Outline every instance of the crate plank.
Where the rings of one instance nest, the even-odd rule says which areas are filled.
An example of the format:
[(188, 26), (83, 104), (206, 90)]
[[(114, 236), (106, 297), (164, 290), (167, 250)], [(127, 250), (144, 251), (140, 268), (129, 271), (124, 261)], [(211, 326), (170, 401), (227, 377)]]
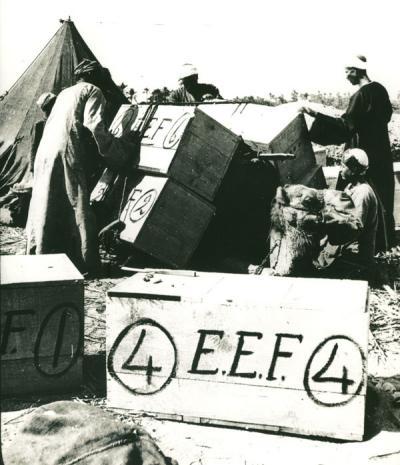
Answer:
[(0, 261), (0, 282), (2, 287), (9, 286), (27, 286), (34, 282), (37, 287), (43, 283), (47, 286), (52, 283), (58, 283), (59, 281), (70, 282), (78, 281), (83, 279), (83, 277), (69, 259), (63, 254), (47, 254), (45, 255), (25, 255), (1, 256)]
[[(68, 371), (56, 376), (43, 376), (32, 363), (32, 359), (27, 359), (9, 360), (2, 362), (0, 388), (3, 397), (15, 397), (24, 395), (44, 393), (62, 393), (72, 391), (78, 388), (82, 381), (82, 356), (79, 356), (73, 363)], [(61, 356), (59, 362), (60, 366), (66, 367), (71, 364), (71, 360), (69, 356)], [(41, 358), (42, 366), (46, 368), (52, 364), (52, 357)]]
[[(366, 358), (368, 343), (368, 287), (365, 282), (231, 275), (203, 273), (194, 277), (155, 274), (148, 282), (136, 275), (110, 291), (107, 303), (107, 361), (108, 373), (107, 398), (111, 406), (155, 413), (202, 419), (212, 422), (234, 422), (242, 426), (261, 425), (286, 431), (346, 439), (361, 439), (363, 435), (366, 386)], [(330, 305), (326, 306), (326, 295), (330, 295)], [(339, 427), (340, 423), (346, 423), (346, 428)], [(320, 292), (314, 290), (321, 283)]]
[[(149, 413), (163, 418), (171, 403), (180, 413), (188, 410), (188, 414), (168, 414), (168, 419), (175, 416), (178, 420), (185, 421), (187, 416), (191, 417), (189, 421), (193, 422), (192, 418), (197, 418), (199, 423), (204, 424), (246, 428), (254, 428), (260, 430), (272, 431), (359, 441), (363, 440), (365, 396), (356, 396), (347, 410), (346, 416), (339, 420), (335, 409), (322, 408), (315, 407), (304, 392), (287, 390), (283, 393), (279, 390), (260, 388), (253, 388), (243, 395), (243, 389), (236, 385), (225, 386), (223, 392), (217, 391), (213, 385), (197, 386), (192, 381), (192, 386), (180, 384), (172, 395), (170, 391), (162, 391), (157, 397), (157, 406), (151, 411), (144, 401), (138, 402), (135, 406), (131, 395), (117, 383), (112, 384), (113, 390), (112, 397), (108, 396), (108, 405), (113, 408), (128, 409), (137, 412)], [(188, 401), (184, 393), (189, 391), (193, 393)], [(196, 407), (202, 405), (208, 406), (206, 414), (204, 408)], [(221, 416), (232, 419), (221, 420)], [(108, 378), (108, 385), (113, 381)], [(266, 418), (271, 419), (268, 425)], [(244, 413), (247, 418), (243, 421)], [(175, 406), (179, 399), (179, 406)], [(200, 413), (205, 416), (196, 416)]]

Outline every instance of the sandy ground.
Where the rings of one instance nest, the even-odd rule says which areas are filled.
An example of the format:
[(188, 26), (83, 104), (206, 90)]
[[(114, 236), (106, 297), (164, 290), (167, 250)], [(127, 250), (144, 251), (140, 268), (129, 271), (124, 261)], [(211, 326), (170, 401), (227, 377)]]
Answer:
[[(371, 328), (368, 367), (368, 385), (365, 430), (367, 439), (360, 443), (344, 443), (285, 435), (271, 434), (227, 428), (204, 426), (157, 420), (151, 417), (140, 415), (115, 413), (122, 421), (135, 422), (145, 427), (166, 454), (176, 459), (179, 464), (194, 465), (250, 465), (295, 463), (308, 465), (353, 464), (371, 463), (400, 464), (400, 294), (381, 290), (371, 290)], [(40, 405), (56, 400), (65, 399), (90, 403), (106, 409), (105, 350), (105, 292), (123, 278), (98, 279), (85, 281), (85, 343), (84, 384), (79, 392), (57, 396), (33, 396), (15, 399), (2, 399), (1, 418), (3, 444), (9, 443), (17, 432), (26, 415)], [(17, 228), (1, 227), (1, 254), (24, 254), (24, 231)]]

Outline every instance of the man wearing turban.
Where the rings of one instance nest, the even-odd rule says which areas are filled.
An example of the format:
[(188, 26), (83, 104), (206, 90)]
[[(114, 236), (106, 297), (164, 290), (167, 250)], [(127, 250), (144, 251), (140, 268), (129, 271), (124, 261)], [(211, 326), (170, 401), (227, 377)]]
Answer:
[[(352, 85), (357, 86), (358, 90), (352, 95), (346, 112), (339, 118), (335, 118), (319, 113), (308, 107), (303, 107), (301, 110), (316, 118), (310, 131), (311, 140), (322, 145), (339, 144), (346, 143), (345, 148), (359, 148), (365, 151), (368, 157), (369, 165), (367, 176), (378, 197), (384, 211), (382, 217), (384, 221), (379, 223), (377, 242), (377, 249), (385, 250), (395, 245), (395, 236), (393, 212), (394, 202), (394, 175), (388, 128), (392, 113), (392, 108), (387, 91), (380, 83), (370, 80), (367, 74), (367, 59), (363, 56), (355, 56), (346, 63), (345, 69), (346, 77)], [(338, 189), (344, 187), (343, 179), (339, 179)]]
[(107, 76), (103, 76), (103, 69), (97, 61), (85, 59), (75, 67), (76, 84), (63, 90), (58, 96), (45, 126), (35, 159), (32, 196), (27, 223), (27, 253), (45, 254), (50, 253), (66, 253), (82, 273), (97, 274), (100, 263), (97, 242), (97, 231), (95, 217), (90, 205), (90, 181), (95, 164), (92, 159), (95, 155), (90, 146), (94, 141), (103, 160), (112, 166), (121, 166), (126, 162), (131, 145), (128, 141), (115, 138), (106, 128), (104, 122), (104, 110), (106, 102), (101, 88)]
[(169, 101), (173, 103), (188, 103), (201, 102), (207, 100), (218, 99), (222, 99), (220, 94), (218, 88), (211, 84), (199, 83), (198, 80), (198, 70), (191, 64), (185, 63), (182, 67), (179, 77), (179, 79), (181, 86), (170, 94)]

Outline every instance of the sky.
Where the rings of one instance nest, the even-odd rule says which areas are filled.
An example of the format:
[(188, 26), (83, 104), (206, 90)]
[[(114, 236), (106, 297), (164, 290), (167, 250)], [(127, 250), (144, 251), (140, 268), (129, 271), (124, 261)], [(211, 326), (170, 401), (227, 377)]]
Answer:
[(289, 95), (293, 89), (303, 92), (353, 92), (354, 88), (344, 78), (344, 67), (347, 60), (356, 53), (367, 56), (369, 76), (385, 85), (393, 98), (400, 93), (400, 48), (399, 44), (400, 0), (338, 0), (334, 2), (321, 0), (244, 0), (240, 1), (214, 0), (109, 0), (105, 1), (73, 0), (0, 0), (0, 92), (8, 90), (60, 27), (59, 19), (70, 16), (86, 42), (103, 65), (109, 68), (116, 83), (124, 82), (136, 90), (166, 86), (175, 88), (182, 63), (193, 63), (199, 71), (199, 81), (216, 84), (224, 98), (239, 96), (266, 96), (270, 93)]

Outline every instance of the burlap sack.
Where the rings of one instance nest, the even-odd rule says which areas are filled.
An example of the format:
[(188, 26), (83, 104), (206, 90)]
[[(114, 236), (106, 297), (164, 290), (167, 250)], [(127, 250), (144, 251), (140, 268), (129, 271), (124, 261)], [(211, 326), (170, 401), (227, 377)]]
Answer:
[(3, 450), (4, 465), (138, 465), (176, 465), (175, 461), (165, 457), (150, 436), (142, 429), (115, 419), (113, 415), (98, 408), (76, 402), (66, 401), (61, 401), (45, 405), (39, 408), (27, 417), (13, 440), (7, 443)]

